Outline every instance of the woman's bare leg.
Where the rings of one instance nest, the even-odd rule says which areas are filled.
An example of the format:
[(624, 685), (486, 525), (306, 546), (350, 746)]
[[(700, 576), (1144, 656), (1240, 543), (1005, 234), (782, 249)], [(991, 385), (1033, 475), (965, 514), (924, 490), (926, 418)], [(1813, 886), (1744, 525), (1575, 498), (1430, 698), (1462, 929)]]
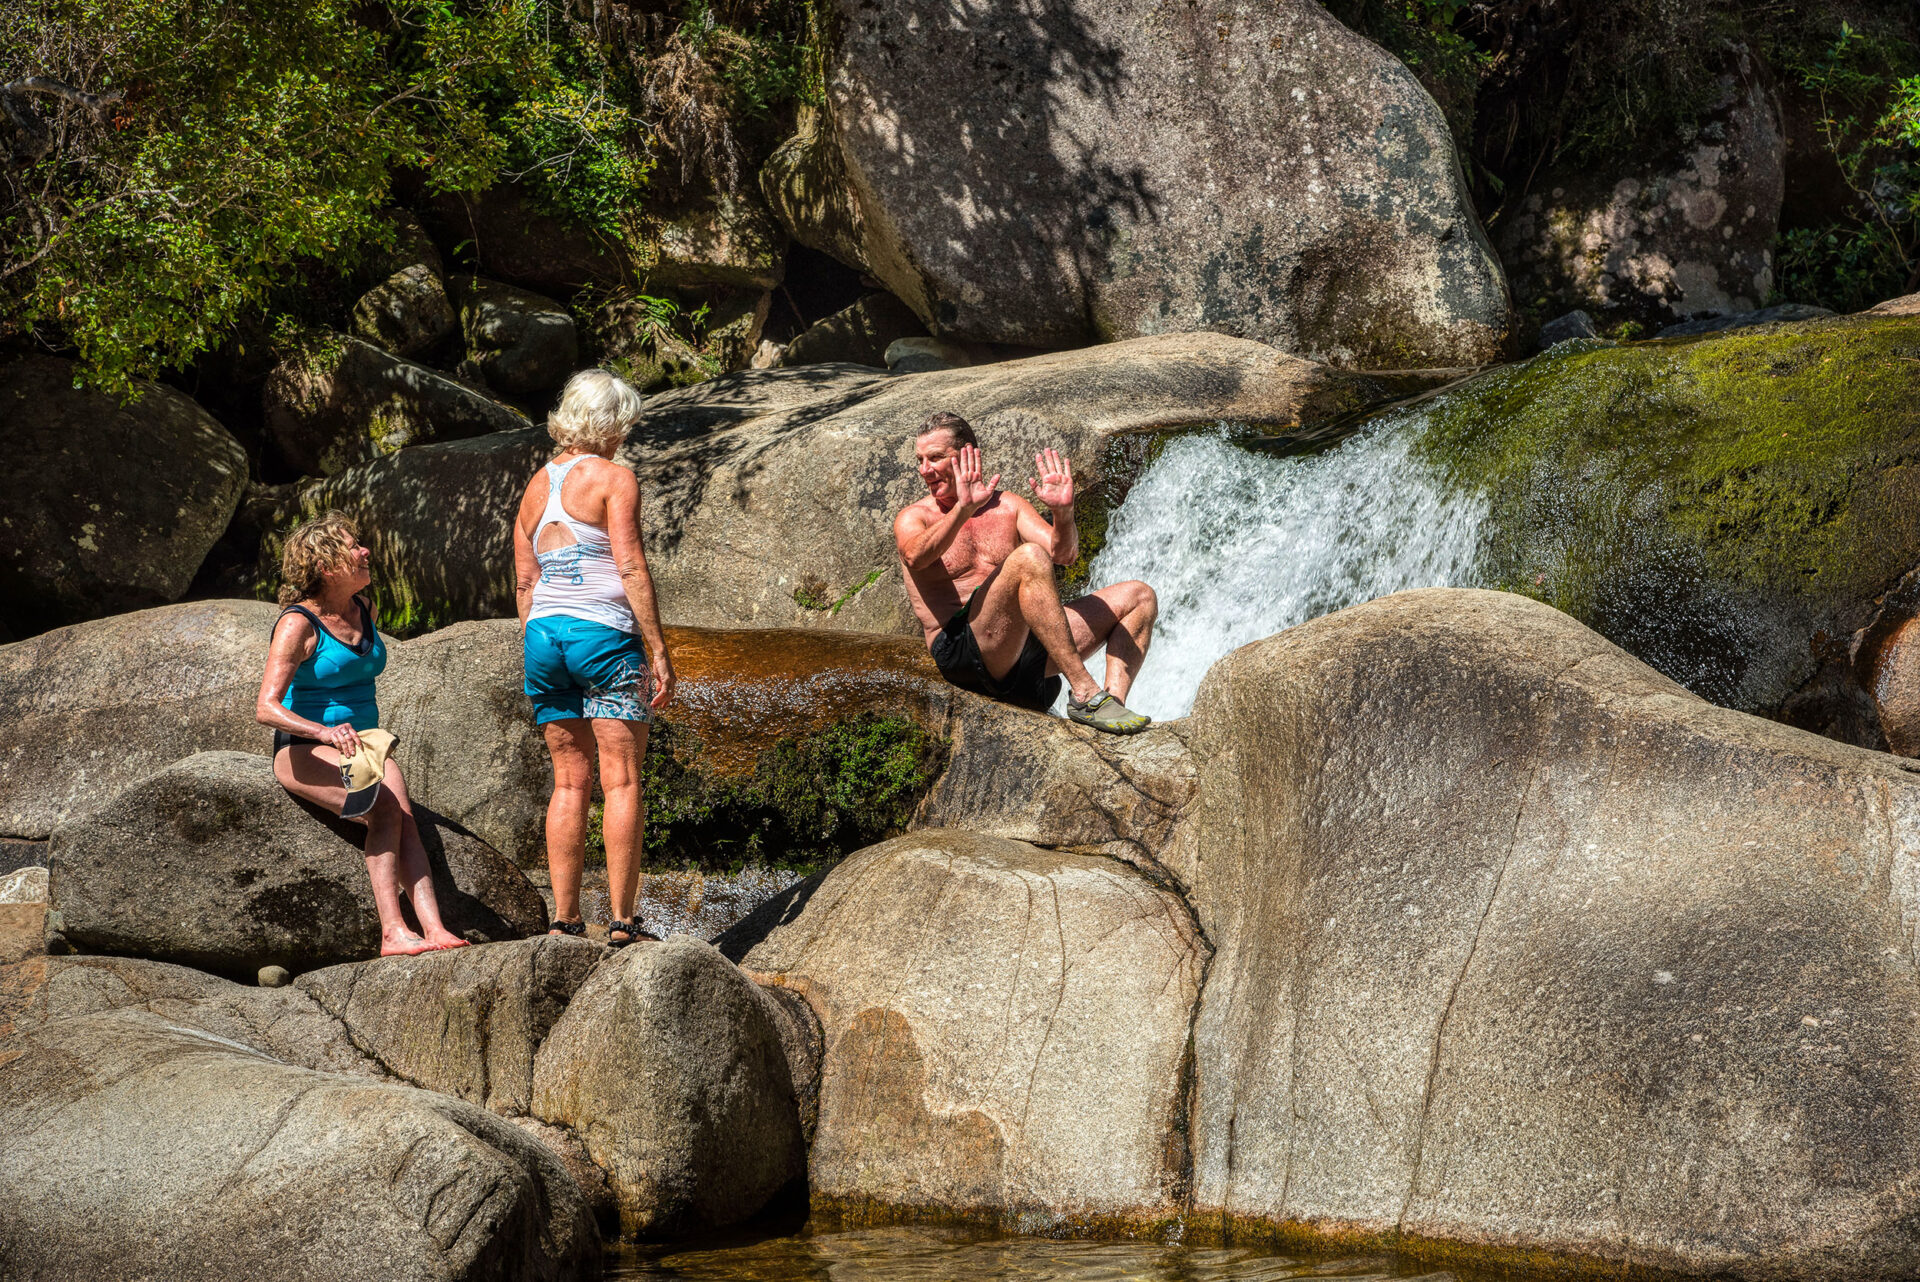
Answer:
[(644, 830), (644, 787), (641, 769), (648, 729), (647, 723), (599, 718), (590, 723), (598, 747), (600, 780), (605, 799), (603, 823), (612, 914), (615, 920), (632, 922), (642, 861)]
[(550, 879), (555, 901), (555, 920), (573, 922), (582, 918), (579, 896), (592, 791), (595, 739), (586, 718), (549, 721), (543, 728), (553, 767), (554, 785), (546, 817), (546, 837)]
[(465, 947), (468, 942), (449, 931), (442, 921), (432, 880), (430, 864), (411, 807), (401, 772), (396, 762), (388, 759), (383, 781), (384, 791), (379, 806), (391, 803), (400, 813), (398, 855), (396, 867), (399, 889), (412, 903), (426, 943), (434, 949)]
[[(366, 862), (381, 928), (382, 955), (410, 955), (427, 951), (434, 946), (408, 928), (400, 905), (399, 852), (403, 813), (390, 796), (383, 796), (372, 813), (356, 821), (367, 827)], [(291, 793), (338, 815), (345, 798), (345, 789), (340, 783), (339, 754), (328, 746), (298, 744), (277, 752), (274, 765), (277, 780)]]

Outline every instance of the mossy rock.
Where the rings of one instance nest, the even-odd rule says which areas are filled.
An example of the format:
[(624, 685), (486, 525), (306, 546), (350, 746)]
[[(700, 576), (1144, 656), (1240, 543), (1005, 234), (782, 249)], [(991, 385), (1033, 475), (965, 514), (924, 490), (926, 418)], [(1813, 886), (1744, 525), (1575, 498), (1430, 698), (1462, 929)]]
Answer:
[(1419, 451), (1457, 484), (1481, 490), (1489, 504), (1482, 583), (1530, 595), (1568, 612), (1710, 700), (1749, 711), (1774, 712), (1829, 659), (1844, 659), (1847, 637), (1872, 619), (1875, 599), (1920, 559), (1920, 318), (1842, 318), (1691, 339), (1620, 345), (1574, 343), (1482, 377), (1418, 409), (1426, 424)]

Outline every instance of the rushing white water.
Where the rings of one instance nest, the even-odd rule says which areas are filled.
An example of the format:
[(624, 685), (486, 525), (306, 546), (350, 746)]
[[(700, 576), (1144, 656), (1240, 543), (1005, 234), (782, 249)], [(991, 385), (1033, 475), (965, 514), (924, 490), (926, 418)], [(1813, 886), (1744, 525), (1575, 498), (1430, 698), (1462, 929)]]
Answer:
[[(1127, 703), (1161, 720), (1187, 714), (1208, 667), (1242, 644), (1342, 608), (1410, 587), (1473, 585), (1484, 499), (1448, 491), (1428, 467), (1413, 457), (1409, 446), (1424, 425), (1418, 411), (1386, 417), (1332, 449), (1316, 455), (1275, 456), (1233, 445), (1224, 430), (1175, 438), (1146, 470), (1108, 521), (1107, 541), (1089, 569), (1092, 587), (1140, 578), (1159, 593), (1160, 617), (1151, 651)], [(1096, 679), (1104, 672), (1104, 657), (1089, 664)]]

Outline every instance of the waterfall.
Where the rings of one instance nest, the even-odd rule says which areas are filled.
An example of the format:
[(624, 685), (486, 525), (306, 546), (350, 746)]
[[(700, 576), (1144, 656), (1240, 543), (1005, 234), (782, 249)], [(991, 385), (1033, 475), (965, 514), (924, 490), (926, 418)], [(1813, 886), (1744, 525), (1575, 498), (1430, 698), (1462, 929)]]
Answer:
[[(1384, 416), (1337, 446), (1315, 455), (1277, 456), (1235, 445), (1227, 428), (1171, 439), (1110, 517), (1106, 543), (1089, 568), (1091, 587), (1137, 578), (1156, 588), (1161, 612), (1153, 644), (1128, 706), (1163, 720), (1187, 714), (1209, 666), (1233, 649), (1304, 621), (1399, 590), (1423, 586), (1473, 586), (1485, 500), (1477, 494), (1452, 492), (1411, 451), (1425, 418), (1418, 410)], [(1088, 665), (1097, 679), (1104, 671), (1103, 656)]]

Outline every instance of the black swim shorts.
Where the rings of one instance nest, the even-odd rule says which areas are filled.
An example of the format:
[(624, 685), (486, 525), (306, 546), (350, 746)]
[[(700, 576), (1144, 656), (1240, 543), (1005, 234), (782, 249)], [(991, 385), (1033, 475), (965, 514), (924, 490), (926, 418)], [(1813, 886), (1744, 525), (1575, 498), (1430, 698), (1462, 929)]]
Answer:
[(1062, 677), (1045, 675), (1049, 657), (1035, 636), (1030, 633), (1014, 664), (1003, 677), (996, 680), (986, 668), (968, 619), (972, 598), (953, 615), (931, 642), (930, 652), (943, 677), (953, 685), (1004, 702), (1041, 711), (1048, 710), (1057, 699)]

